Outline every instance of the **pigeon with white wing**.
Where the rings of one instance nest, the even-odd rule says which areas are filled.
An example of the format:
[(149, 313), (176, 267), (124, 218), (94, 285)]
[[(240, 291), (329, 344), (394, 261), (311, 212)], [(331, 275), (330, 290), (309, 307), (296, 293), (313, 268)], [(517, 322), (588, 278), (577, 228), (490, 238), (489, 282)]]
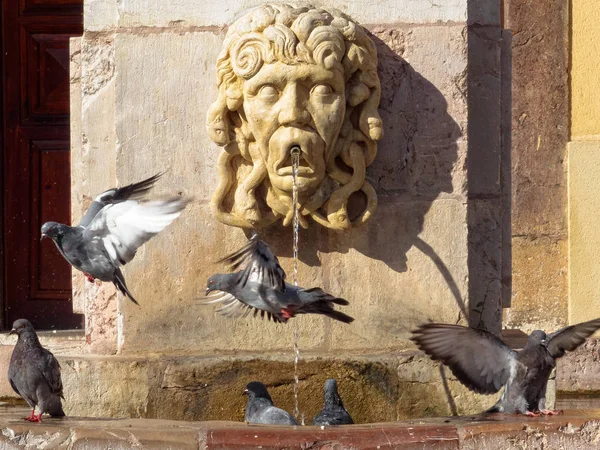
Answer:
[(42, 238), (50, 237), (62, 255), (71, 265), (85, 274), (89, 281), (99, 280), (112, 282), (124, 295), (137, 304), (126, 283), (120, 267), (133, 259), (138, 248), (174, 221), (190, 201), (178, 196), (166, 200), (140, 201), (163, 174), (159, 173), (145, 180), (120, 188), (110, 189), (97, 196), (78, 225), (74, 227), (54, 222), (45, 222), (41, 228)]

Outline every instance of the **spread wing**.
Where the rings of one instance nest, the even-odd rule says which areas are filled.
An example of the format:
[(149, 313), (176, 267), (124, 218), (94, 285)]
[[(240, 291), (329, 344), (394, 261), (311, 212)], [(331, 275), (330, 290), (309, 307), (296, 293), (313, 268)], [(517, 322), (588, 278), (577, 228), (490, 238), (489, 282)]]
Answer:
[(107, 205), (96, 215), (84, 232), (84, 238), (87, 242), (100, 238), (111, 259), (116, 266), (123, 265), (132, 260), (138, 248), (174, 221), (181, 213), (186, 206), (189, 200), (180, 197), (176, 197), (168, 200), (145, 202), (141, 203), (136, 200), (128, 200)]
[(253, 281), (263, 286), (268, 286), (283, 292), (285, 291), (285, 279), (286, 275), (279, 263), (278, 259), (267, 244), (258, 237), (258, 234), (255, 233), (244, 247), (218, 261), (227, 263), (230, 267), (230, 271), (234, 272), (244, 266), (238, 284), (242, 289), (245, 285), (250, 277)]
[(412, 340), (416, 343), (419, 348), (426, 353), (434, 360), (440, 361), (449, 367), (453, 374), (466, 386), (473, 391), (484, 394), (489, 394), (497, 392), (507, 383), (516, 364), (516, 353), (497, 337), (487, 331), (453, 325), (430, 323), (421, 326), (413, 332)]
[(132, 199), (138, 199), (144, 197), (153, 186), (158, 179), (164, 174), (160, 173), (137, 183), (133, 183), (124, 187), (110, 189), (97, 196), (93, 201), (78, 225), (80, 227), (86, 228), (104, 207), (108, 205), (118, 203)]
[(555, 358), (562, 357), (566, 351), (572, 351), (584, 343), (586, 339), (596, 332), (600, 327), (600, 319), (593, 320), (566, 327), (549, 335), (547, 346), (549, 353)]
[(201, 303), (205, 305), (218, 303), (220, 305), (216, 312), (228, 318), (244, 318), (252, 314), (253, 317), (257, 317), (259, 314), (262, 319), (266, 318), (274, 322), (285, 323), (270, 312), (259, 309), (243, 302), (231, 294), (226, 292), (215, 290), (213, 294), (199, 299)]

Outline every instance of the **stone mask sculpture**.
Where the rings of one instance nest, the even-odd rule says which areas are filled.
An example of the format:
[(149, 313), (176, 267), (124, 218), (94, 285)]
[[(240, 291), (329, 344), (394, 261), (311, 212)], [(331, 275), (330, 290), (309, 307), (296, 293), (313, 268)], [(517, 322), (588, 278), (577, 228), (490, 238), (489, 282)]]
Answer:
[[(218, 161), (219, 183), (211, 201), (212, 210), (218, 220), (229, 225), (246, 228), (261, 228), (279, 220), (288, 226), (292, 221), (292, 190), (293, 186), (291, 148), (297, 145), (301, 151), (297, 183), (301, 225), (306, 228), (309, 216), (325, 227), (341, 230), (363, 223), (372, 215), (377, 206), (376, 192), (365, 178), (366, 167), (374, 160), (383, 129), (378, 110), (380, 91), (375, 46), (362, 27), (340, 12), (305, 7), (297, 8), (287, 5), (263, 5), (247, 13), (230, 26), (217, 63), (218, 97), (208, 111), (207, 127), (210, 138), (224, 149)], [(361, 190), (366, 197), (366, 207), (353, 222), (348, 216), (347, 206), (350, 195)]]

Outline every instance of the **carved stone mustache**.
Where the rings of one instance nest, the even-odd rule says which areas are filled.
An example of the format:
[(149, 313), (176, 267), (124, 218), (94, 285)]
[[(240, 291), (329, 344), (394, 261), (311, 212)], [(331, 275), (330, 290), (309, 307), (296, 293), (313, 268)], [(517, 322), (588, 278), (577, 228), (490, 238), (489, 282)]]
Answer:
[(277, 156), (274, 166), (276, 173), (280, 176), (291, 176), (293, 171), (291, 155), (291, 151), (292, 147), (297, 146), (301, 149), (300, 158), (300, 164), (298, 172), (300, 176), (310, 176), (314, 174), (315, 162), (315, 158), (323, 158), (325, 146), (325, 143), (315, 130), (310, 129), (293, 127), (280, 127), (272, 136), (269, 142), (269, 153)]

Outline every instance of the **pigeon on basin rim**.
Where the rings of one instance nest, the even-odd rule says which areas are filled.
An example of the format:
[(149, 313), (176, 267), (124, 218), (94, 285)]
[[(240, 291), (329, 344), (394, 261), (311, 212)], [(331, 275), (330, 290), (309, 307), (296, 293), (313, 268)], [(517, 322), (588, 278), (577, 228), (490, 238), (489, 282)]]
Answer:
[(318, 288), (305, 289), (285, 282), (286, 275), (277, 258), (267, 244), (254, 234), (244, 247), (219, 261), (228, 263), (234, 273), (212, 275), (207, 282), (206, 296), (217, 291), (217, 296), (205, 297), (203, 303), (207, 304), (218, 303), (222, 306), (216, 311), (228, 317), (247, 317), (251, 312), (255, 316), (259, 314), (275, 321), (284, 323), (297, 314), (320, 314), (344, 323), (350, 323), (355, 319), (334, 309), (334, 305), (349, 305), (347, 300), (335, 297)]
[(432, 323), (421, 325), (413, 334), (412, 340), (434, 360), (439, 361), (448, 366), (457, 379), (474, 392), (484, 394), (496, 393), (505, 385), (504, 392), (496, 404), (486, 412), (520, 413), (533, 416), (557, 414), (561, 411), (546, 410), (545, 405), (545, 396), (548, 379), (557, 359), (563, 356), (566, 351), (573, 351), (600, 328), (600, 318), (590, 321), (566, 327), (548, 335), (544, 331), (538, 330), (532, 332), (524, 348), (517, 352), (511, 349), (500, 339), (487, 331), (454, 325)]
[(324, 403), (323, 408), (319, 414), (313, 419), (312, 425), (339, 425), (352, 424), (354, 423), (352, 418), (345, 408), (341, 398), (338, 393), (337, 386), (337, 381), (334, 379), (329, 379), (325, 381), (324, 394)]
[[(60, 417), (65, 416), (62, 406), (63, 390), (59, 363), (51, 352), (42, 347), (31, 323), (25, 319), (19, 319), (13, 323), (13, 327), (9, 334), (18, 334), (18, 340), (11, 357), (8, 373), (9, 382), (14, 391), (26, 401), (32, 409), (30, 416), (22, 419), (33, 422), (42, 422), (41, 418), (43, 413), (47, 413), (54, 417)], [(38, 406), (39, 414), (35, 415), (35, 407)]]
[(245, 413), (245, 420), (247, 423), (258, 424), (293, 425), (299, 425), (299, 423), (287, 412), (279, 408), (275, 407), (266, 387), (263, 383), (254, 381), (247, 384), (246, 388), (244, 392), (248, 397)]
[(77, 226), (73, 227), (55, 222), (46, 222), (41, 226), (42, 238), (50, 237), (62, 255), (71, 265), (85, 274), (89, 281), (99, 280), (112, 282), (124, 295), (137, 304), (127, 285), (120, 267), (133, 259), (138, 248), (166, 227), (178, 217), (186, 206), (189, 200), (177, 196), (166, 200), (139, 202), (148, 192), (162, 175), (160, 173), (142, 181), (120, 188), (109, 189), (96, 197)]

